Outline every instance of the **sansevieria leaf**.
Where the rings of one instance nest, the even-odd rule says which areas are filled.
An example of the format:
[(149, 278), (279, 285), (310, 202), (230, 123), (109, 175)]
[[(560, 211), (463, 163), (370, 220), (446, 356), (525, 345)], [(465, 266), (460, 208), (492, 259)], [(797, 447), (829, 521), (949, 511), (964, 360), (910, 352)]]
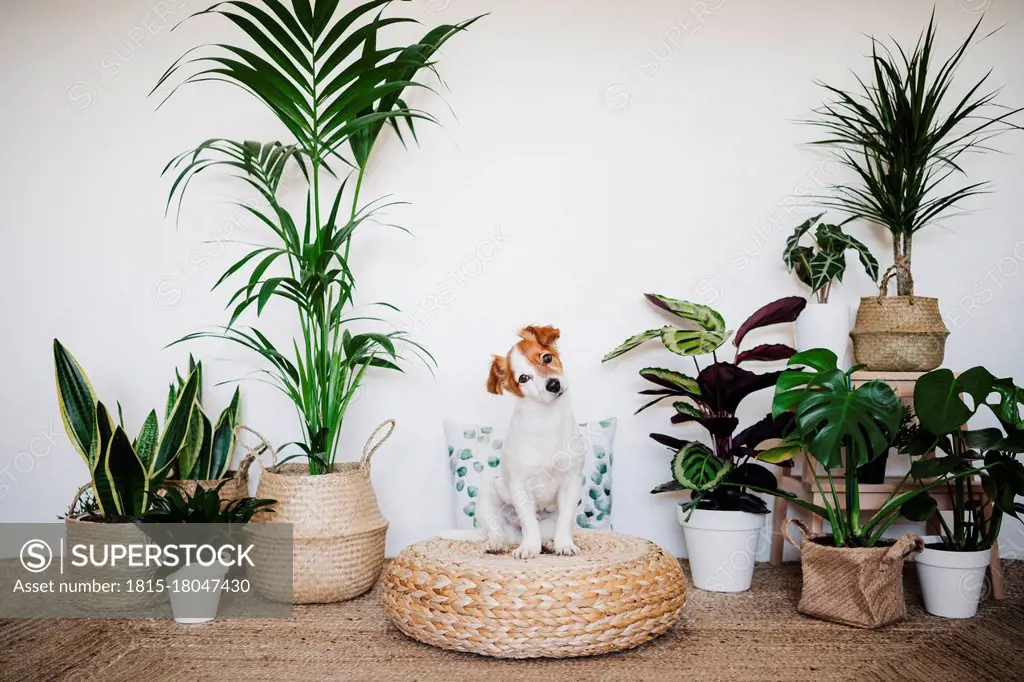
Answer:
[(108, 446), (105, 458), (105, 473), (115, 494), (118, 515), (128, 517), (138, 516), (146, 511), (146, 471), (134, 450), (128, 437), (119, 425), (115, 430)]
[(95, 461), (90, 448), (95, 436), (96, 410), (97, 400), (87, 376), (82, 368), (72, 355), (62, 346), (58, 340), (54, 338), (53, 345), (58, 401), (65, 428), (71, 444), (91, 468)]
[[(602, 362), (606, 362), (623, 354), (647, 341), (657, 338), (662, 333), (662, 329), (649, 330), (633, 336), (611, 351), (602, 358)], [(672, 327), (666, 327), (668, 330)]]
[(714, 332), (724, 332), (726, 328), (724, 318), (715, 310), (707, 306), (670, 298), (657, 294), (645, 294), (646, 298), (654, 305), (694, 324), (705, 331)]
[(116, 496), (114, 488), (106, 471), (106, 455), (113, 431), (109, 415), (105, 407), (100, 401), (95, 404), (95, 422), (94, 426), (96, 435), (91, 444), (90, 457), (92, 464), (90, 468), (96, 500), (101, 514), (106, 515), (119, 515), (119, 502)]
[(198, 387), (198, 374), (194, 371), (189, 377), (179, 394), (165, 426), (157, 448), (156, 455), (151, 462), (148, 470), (151, 489), (160, 483), (170, 467), (184, 442), (195, 406)]
[(727, 331), (684, 330), (666, 326), (661, 332), (661, 339), (665, 347), (672, 352), (685, 356), (692, 356), (710, 354), (723, 345), (731, 333)]
[(209, 479), (218, 479), (223, 477), (229, 468), (235, 444), (234, 430), (238, 423), (239, 401), (239, 392), (237, 387), (230, 404), (221, 414), (213, 430), (213, 437), (211, 453), (210, 474)]
[(685, 488), (694, 491), (704, 491), (711, 490), (718, 486), (729, 472), (729, 466), (721, 460), (715, 457), (714, 453), (703, 443), (695, 442), (690, 442), (677, 452), (672, 461), (672, 470), (675, 481)]
[(143, 465), (148, 469), (156, 450), (156, 447), (159, 436), (159, 426), (156, 411), (152, 410), (144, 421), (142, 428), (133, 445), (135, 451)]

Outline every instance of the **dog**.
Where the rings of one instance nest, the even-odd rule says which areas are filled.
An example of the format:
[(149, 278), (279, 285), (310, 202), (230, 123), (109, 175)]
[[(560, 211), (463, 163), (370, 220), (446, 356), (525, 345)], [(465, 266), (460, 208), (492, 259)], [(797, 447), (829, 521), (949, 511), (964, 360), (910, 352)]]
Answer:
[(503, 356), (494, 355), (487, 382), (487, 390), (493, 394), (510, 393), (518, 399), (501, 452), (501, 465), (496, 475), (482, 487), (476, 516), (485, 533), (484, 548), (489, 553), (507, 553), (510, 540), (518, 532), (521, 541), (513, 554), (516, 559), (528, 559), (538, 556), (545, 547), (557, 555), (575, 556), (581, 551), (572, 538), (582, 487), (584, 453), (583, 440), (566, 395), (568, 388), (556, 344), (561, 332), (552, 326), (526, 326), (519, 332), (520, 340)]

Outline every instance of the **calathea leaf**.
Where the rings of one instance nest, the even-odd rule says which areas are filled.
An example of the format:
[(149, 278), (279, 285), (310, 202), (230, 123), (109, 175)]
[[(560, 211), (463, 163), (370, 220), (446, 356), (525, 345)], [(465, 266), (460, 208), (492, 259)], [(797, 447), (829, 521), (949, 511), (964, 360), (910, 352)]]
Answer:
[(778, 486), (778, 482), (774, 474), (764, 467), (752, 462), (747, 462), (732, 470), (727, 476), (726, 480), (731, 483), (742, 486), (753, 486), (768, 490), (775, 490)]
[(738, 353), (735, 359), (735, 364), (740, 364), (746, 361), (776, 361), (790, 359), (796, 352), (794, 348), (784, 344), (764, 344), (756, 346), (752, 349)]
[(799, 296), (792, 296), (778, 299), (764, 306), (756, 311), (744, 322), (736, 333), (733, 344), (738, 348), (744, 338), (750, 331), (768, 326), (795, 321), (806, 306), (808, 300)]
[(725, 332), (726, 328), (724, 318), (715, 310), (707, 306), (690, 302), (673, 299), (657, 294), (645, 294), (646, 298), (654, 305), (692, 323), (701, 329), (708, 332)]
[(718, 362), (703, 369), (697, 378), (701, 391), (701, 401), (715, 413), (735, 414), (738, 405), (750, 394), (774, 385), (782, 372), (777, 371), (761, 374), (756, 374), (731, 363)]
[(658, 494), (668, 492), (672, 492), (685, 490), (685, 488), (675, 480), (672, 480), (661, 484), (652, 489), (650, 494)]
[(697, 491), (705, 491), (715, 489), (728, 474), (730, 470), (727, 464), (715, 457), (714, 453), (704, 444), (697, 442), (691, 442), (684, 446), (674, 457), (672, 463), (673, 479), (686, 489)]
[(643, 368), (639, 373), (641, 377), (653, 383), (678, 392), (684, 395), (699, 395), (700, 389), (696, 380), (688, 376), (681, 373), (666, 369), (656, 368)]
[(663, 434), (651, 433), (648, 437), (665, 446), (674, 452), (681, 450), (692, 441), (680, 439)]
[[(608, 353), (602, 358), (602, 363), (617, 357), (629, 351), (647, 341), (659, 337), (662, 333), (663, 329), (655, 329), (646, 331), (629, 338), (619, 346)], [(671, 327), (667, 327), (664, 329), (671, 329)]]
[(733, 444), (738, 447), (743, 446), (755, 448), (765, 441), (781, 438), (791, 430), (793, 425), (793, 414), (788, 412), (775, 417), (770, 414), (765, 415), (762, 419), (738, 433), (733, 439)]
[(694, 422), (699, 424), (706, 428), (713, 437), (722, 438), (727, 437), (732, 434), (738, 424), (738, 419), (735, 417), (707, 417), (703, 415), (695, 417), (691, 414), (686, 412), (679, 412), (671, 417), (672, 424), (680, 424), (690, 422)]
[(723, 345), (728, 337), (729, 331), (686, 330), (670, 327), (666, 327), (661, 330), (661, 339), (666, 349), (683, 356), (692, 356), (710, 354)]

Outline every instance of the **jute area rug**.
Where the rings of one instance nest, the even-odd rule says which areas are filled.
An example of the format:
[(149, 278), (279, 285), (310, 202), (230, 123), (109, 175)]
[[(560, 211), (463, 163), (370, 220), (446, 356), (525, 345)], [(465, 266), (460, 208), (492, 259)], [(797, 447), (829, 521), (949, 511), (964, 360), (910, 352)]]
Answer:
[(587, 659), (507, 661), (443, 651), (406, 639), (384, 619), (378, 589), (358, 599), (333, 605), (296, 607), (291, 619), (248, 621), (221, 620), (198, 626), (180, 626), (170, 621), (146, 620), (95, 621), (73, 620), (0, 621), (0, 680), (146, 681), (171, 680), (390, 680), (485, 680), (495, 682), (510, 680), (599, 680), (929, 680), (1024, 680), (1024, 562), (1005, 562), (1008, 599), (983, 603), (977, 619), (953, 622), (924, 614), (913, 570), (906, 571), (908, 620), (879, 631), (857, 630), (804, 617), (795, 611), (800, 582), (799, 566), (757, 565), (752, 591), (737, 595), (713, 594), (691, 589), (681, 621), (662, 638), (632, 651)]

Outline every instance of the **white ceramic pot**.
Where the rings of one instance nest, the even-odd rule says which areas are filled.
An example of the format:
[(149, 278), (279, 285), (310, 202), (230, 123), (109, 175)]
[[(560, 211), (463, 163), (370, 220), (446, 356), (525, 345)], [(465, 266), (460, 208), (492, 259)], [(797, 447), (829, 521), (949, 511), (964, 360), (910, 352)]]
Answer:
[[(207, 567), (195, 564), (184, 567), (168, 576), (167, 583), (170, 590), (170, 601), (175, 621), (182, 624), (195, 624), (211, 621), (216, 617), (222, 589), (213, 590), (214, 581), (222, 581), (227, 572), (227, 568), (217, 563)], [(188, 585), (182, 590), (184, 584)], [(217, 582), (216, 587), (221, 587)]]
[(765, 521), (765, 515), (734, 511), (695, 510), (688, 515), (680, 506), (679, 520), (682, 527), (694, 586), (705, 591), (718, 592), (742, 592), (750, 588), (756, 558)]
[(947, 618), (959, 619), (970, 618), (976, 615), (979, 603), (983, 597), (983, 589), (986, 579), (986, 571), (991, 559), (991, 550), (963, 552), (948, 551), (927, 547), (915, 558), (925, 609), (931, 614)]
[(847, 305), (834, 302), (823, 304), (811, 301), (805, 308), (795, 322), (795, 338), (797, 351), (803, 351), (815, 348), (825, 348), (836, 353), (839, 360), (839, 366), (844, 369), (850, 367), (850, 339), (849, 334), (851, 330), (850, 311)]

